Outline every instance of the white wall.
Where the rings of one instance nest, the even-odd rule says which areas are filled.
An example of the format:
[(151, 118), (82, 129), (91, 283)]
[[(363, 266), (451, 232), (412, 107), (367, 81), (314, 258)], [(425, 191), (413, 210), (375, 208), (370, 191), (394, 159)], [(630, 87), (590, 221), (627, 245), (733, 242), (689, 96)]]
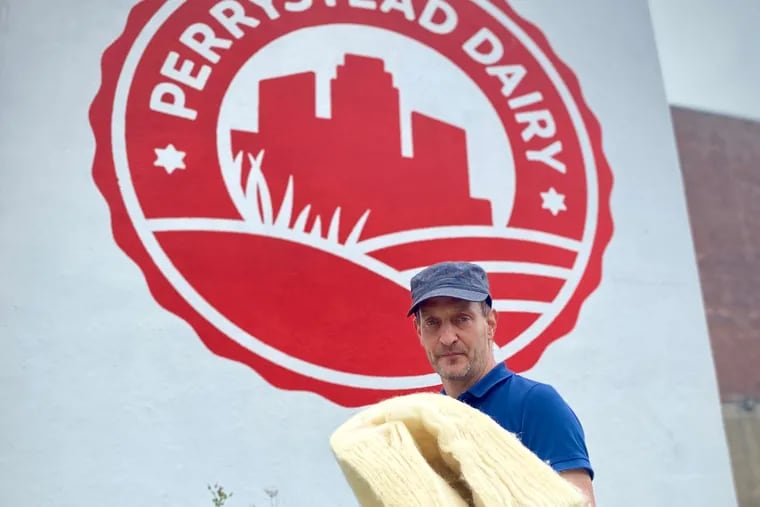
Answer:
[(671, 104), (756, 120), (760, 120), (760, 38), (760, 2), (753, 0), (649, 0), (652, 17), (668, 100)]
[[(108, 209), (91, 178), (94, 143), (86, 113), (99, 84), (101, 52), (121, 33), (132, 1), (84, 0), (68, 3), (39, 0), (0, 1), (0, 319), (0, 403), (0, 505), (66, 506), (211, 505), (204, 485), (217, 480), (236, 492), (228, 506), (267, 505), (262, 487), (280, 488), (283, 506), (354, 506), (353, 499), (330, 454), (325, 438), (351, 412), (310, 393), (277, 391), (248, 368), (209, 353), (188, 325), (156, 304), (140, 272), (112, 240)], [(518, 11), (541, 28), (559, 55), (579, 77), (586, 101), (602, 123), (605, 150), (615, 177), (612, 205), (616, 233), (605, 255), (603, 285), (590, 297), (572, 334), (551, 347), (529, 375), (554, 383), (577, 410), (586, 427), (600, 505), (633, 506), (650, 505), (731, 506), (735, 503), (682, 188), (646, 2), (593, 0), (551, 3), (521, 0), (513, 3)], [(676, 103), (678, 87), (667, 86)]]

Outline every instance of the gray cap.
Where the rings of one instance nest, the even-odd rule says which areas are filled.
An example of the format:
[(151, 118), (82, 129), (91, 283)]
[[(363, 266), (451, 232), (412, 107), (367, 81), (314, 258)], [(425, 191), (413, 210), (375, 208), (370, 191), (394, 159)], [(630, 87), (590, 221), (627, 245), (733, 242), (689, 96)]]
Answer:
[(411, 280), (411, 291), (412, 305), (407, 315), (412, 315), (416, 310), (418, 305), (428, 299), (440, 296), (446, 296), (471, 301), (478, 302), (486, 300), (490, 307), (492, 301), (486, 272), (478, 265), (466, 262), (442, 262), (426, 268), (415, 275)]

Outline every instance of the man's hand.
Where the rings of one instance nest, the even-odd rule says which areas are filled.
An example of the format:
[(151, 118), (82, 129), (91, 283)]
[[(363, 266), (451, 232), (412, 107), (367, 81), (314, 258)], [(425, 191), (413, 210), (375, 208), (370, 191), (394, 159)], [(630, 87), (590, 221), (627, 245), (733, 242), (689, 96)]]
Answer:
[(560, 472), (560, 476), (580, 489), (583, 494), (587, 497), (589, 503), (589, 507), (595, 507), (595, 501), (592, 482), (587, 471), (582, 469), (578, 469), (574, 470), (569, 470)]

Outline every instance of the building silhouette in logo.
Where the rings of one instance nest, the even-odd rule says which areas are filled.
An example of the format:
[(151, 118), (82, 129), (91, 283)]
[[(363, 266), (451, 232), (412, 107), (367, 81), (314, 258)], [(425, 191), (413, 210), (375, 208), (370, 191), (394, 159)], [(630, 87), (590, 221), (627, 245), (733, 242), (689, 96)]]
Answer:
[[(417, 112), (411, 112), (413, 157), (402, 157), (399, 90), (394, 87), (392, 75), (386, 71), (382, 59), (347, 54), (331, 82), (331, 118), (316, 118), (316, 75), (312, 71), (263, 80), (259, 84), (259, 132), (232, 131), (232, 152), (257, 153), (264, 148), (265, 154), (262, 170), (275, 206), (282, 202), (291, 174), (294, 182), (294, 208), (299, 211), (309, 204), (312, 208), (306, 229), (310, 231), (317, 215), (324, 225), (340, 206), (340, 243), (345, 240), (353, 226), (368, 209), (370, 213), (361, 239), (403, 230), (452, 225), (491, 225), (491, 205), (487, 200), (471, 198), (469, 189), (466, 132), (462, 129)], [(241, 184), (245, 186), (249, 168), (243, 171)]]

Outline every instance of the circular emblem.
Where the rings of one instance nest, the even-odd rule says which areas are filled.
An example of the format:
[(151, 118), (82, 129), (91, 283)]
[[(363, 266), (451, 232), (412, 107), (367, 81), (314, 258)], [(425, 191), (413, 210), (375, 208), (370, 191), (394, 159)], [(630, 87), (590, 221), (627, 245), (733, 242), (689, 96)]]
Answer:
[(612, 177), (602, 151), (600, 127), (582, 100), (577, 80), (552, 52), (543, 36), (502, 2), (497, 6), (486, 0), (146, 0), (133, 7), (125, 32), (104, 54), (102, 85), (89, 113), (98, 145), (92, 174), (110, 207), (115, 240), (142, 270), (157, 302), (189, 323), (212, 352), (248, 365), (277, 388), (311, 391), (344, 406), (360, 406), (391, 396), (440, 386), (406, 316), (409, 279), (422, 268), (442, 260), (470, 260), (487, 269), (499, 318), (497, 358), (519, 373), (533, 366), (550, 343), (566, 335), (575, 325), (582, 303), (600, 282), (602, 256), (612, 233), (609, 199)]

